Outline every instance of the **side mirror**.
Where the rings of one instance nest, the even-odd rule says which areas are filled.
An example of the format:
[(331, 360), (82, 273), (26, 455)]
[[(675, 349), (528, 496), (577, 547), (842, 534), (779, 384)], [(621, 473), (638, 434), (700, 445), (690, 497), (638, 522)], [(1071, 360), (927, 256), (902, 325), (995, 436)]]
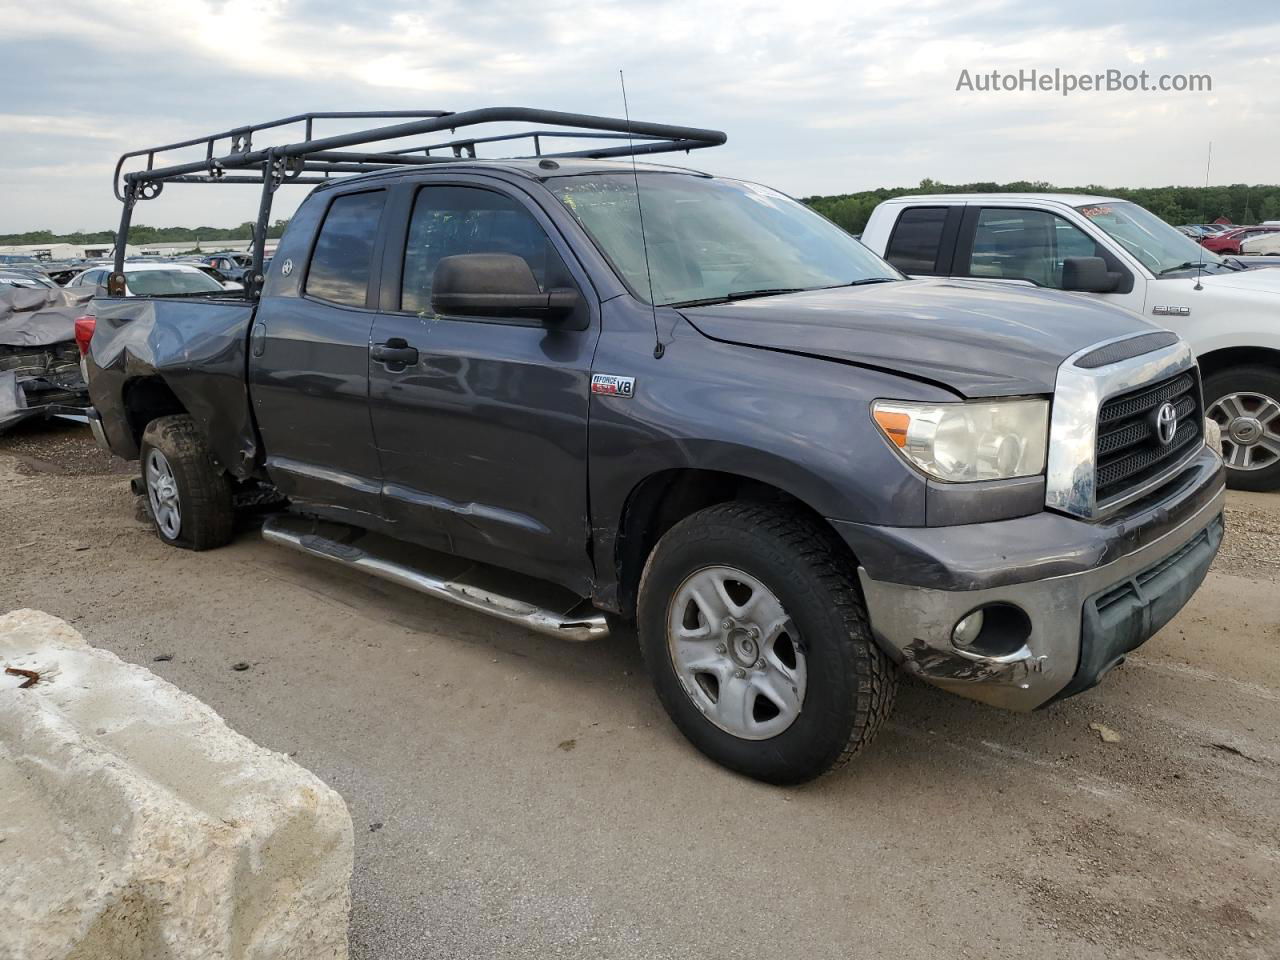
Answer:
[(1100, 257), (1067, 257), (1063, 262), (1062, 289), (1070, 291), (1104, 293), (1114, 291), (1120, 279), (1119, 275), (1108, 272), (1105, 260)]
[(525, 318), (550, 322), (562, 319), (574, 312), (581, 300), (577, 290), (565, 289), (541, 290), (528, 263), (521, 257), (511, 254), (477, 253), (449, 256), (440, 260), (433, 274), (431, 304), (436, 314), (449, 315)]

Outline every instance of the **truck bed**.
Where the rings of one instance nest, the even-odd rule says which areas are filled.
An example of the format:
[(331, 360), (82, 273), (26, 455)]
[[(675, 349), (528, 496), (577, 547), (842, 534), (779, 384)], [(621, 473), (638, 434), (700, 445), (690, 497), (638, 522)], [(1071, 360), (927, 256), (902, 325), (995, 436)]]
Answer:
[(256, 305), (240, 298), (95, 298), (91, 311), (98, 319), (89, 354), (91, 395), (116, 452), (137, 454), (137, 441), (130, 432), (130, 395), (135, 389), (168, 390), (198, 423), (216, 462), (238, 479), (250, 475), (259, 450), (246, 381), (247, 344)]

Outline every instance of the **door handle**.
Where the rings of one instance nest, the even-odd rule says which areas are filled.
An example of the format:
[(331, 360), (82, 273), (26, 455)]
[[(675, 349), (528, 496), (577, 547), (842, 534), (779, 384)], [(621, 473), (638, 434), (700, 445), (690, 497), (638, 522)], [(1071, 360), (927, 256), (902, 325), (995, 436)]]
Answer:
[(374, 344), (370, 350), (370, 356), (374, 361), (387, 365), (416, 365), (419, 360), (419, 353), (417, 349), (408, 345), (404, 338), (392, 338), (384, 343)]

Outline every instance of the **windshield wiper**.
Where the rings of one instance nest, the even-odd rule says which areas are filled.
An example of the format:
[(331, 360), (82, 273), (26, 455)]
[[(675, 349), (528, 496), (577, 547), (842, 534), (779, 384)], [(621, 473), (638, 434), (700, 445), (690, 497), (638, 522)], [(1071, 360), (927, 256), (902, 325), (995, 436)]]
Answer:
[(753, 290), (733, 292), (720, 296), (671, 303), (666, 305), (677, 308), (722, 304), (736, 301), (792, 293), (801, 292), (806, 288), (763, 288)]
[(1206, 267), (1215, 265), (1211, 262), (1207, 261), (1187, 261), (1180, 265), (1167, 268), (1162, 270), (1157, 273), (1157, 277), (1161, 277), (1171, 273), (1192, 269), (1203, 263)]
[(901, 278), (891, 277), (870, 277), (855, 280), (847, 283), (837, 284), (821, 288), (822, 289), (835, 289), (847, 287), (855, 287), (865, 285), (889, 282), (896, 282)]

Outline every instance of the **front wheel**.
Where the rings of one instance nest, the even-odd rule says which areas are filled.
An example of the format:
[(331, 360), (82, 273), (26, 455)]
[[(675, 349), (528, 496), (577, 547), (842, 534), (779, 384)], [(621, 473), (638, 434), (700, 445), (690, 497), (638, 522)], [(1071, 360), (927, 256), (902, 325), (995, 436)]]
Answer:
[(224, 545), (232, 539), (234, 519), (231, 488), (226, 476), (216, 468), (192, 418), (184, 415), (161, 417), (149, 423), (143, 434), (140, 450), (142, 480), (151, 517), (158, 535), (167, 544), (194, 550), (206, 550)]
[(1220, 425), (1228, 486), (1236, 489), (1264, 491), (1280, 488), (1280, 372), (1264, 366), (1242, 366), (1226, 369), (1205, 378), (1204, 391), (1207, 415)]
[(848, 561), (837, 551), (830, 532), (798, 511), (764, 504), (730, 503), (706, 508), (675, 525), (654, 547), (641, 580), (637, 624), (645, 660), (658, 695), (677, 727), (701, 751), (724, 766), (776, 785), (804, 782), (845, 763), (869, 743), (890, 712), (896, 688), (896, 672), (871, 637), (864, 602)]

